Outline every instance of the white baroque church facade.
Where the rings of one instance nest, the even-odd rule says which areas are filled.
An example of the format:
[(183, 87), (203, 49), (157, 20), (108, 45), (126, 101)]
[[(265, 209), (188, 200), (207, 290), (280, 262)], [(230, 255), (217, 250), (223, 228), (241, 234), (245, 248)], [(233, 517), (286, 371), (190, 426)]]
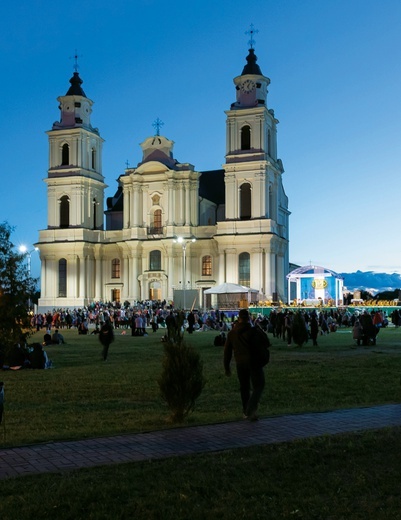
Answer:
[(116, 194), (105, 201), (106, 184), (102, 171), (102, 152), (103, 140), (98, 130), (91, 125), (92, 102), (84, 93), (79, 72), (74, 72), (67, 94), (59, 97), (60, 120), (47, 132), (49, 139), (49, 166), (47, 179), (48, 215), (47, 228), (40, 231), (38, 244), (41, 261), (41, 296), (38, 309), (79, 308), (96, 301), (131, 302), (152, 299), (172, 301), (178, 306), (209, 306), (204, 290), (225, 282), (244, 285), (259, 291), (258, 300), (288, 299), (286, 277), (289, 269), (289, 221), (288, 200), (283, 187), (282, 177), (284, 170), (281, 160), (277, 158), (277, 118), (267, 104), (269, 79), (262, 74), (252, 45), (241, 75), (234, 78), (236, 99), (226, 112), (226, 154), (223, 169), (200, 172), (191, 164), (179, 162), (173, 155), (173, 142), (157, 133), (141, 142), (143, 160), (134, 168), (127, 168), (119, 178)]

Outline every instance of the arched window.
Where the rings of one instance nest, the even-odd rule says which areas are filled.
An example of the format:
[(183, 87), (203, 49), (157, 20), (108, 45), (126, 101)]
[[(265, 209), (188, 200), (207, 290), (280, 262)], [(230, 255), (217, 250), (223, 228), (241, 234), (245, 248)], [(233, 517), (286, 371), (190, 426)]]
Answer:
[(212, 274), (212, 257), (209, 255), (205, 255), (207, 256), (202, 257), (202, 276), (211, 276)]
[(59, 201), (60, 205), (60, 228), (65, 228), (69, 227), (70, 221), (69, 223), (70, 217), (70, 201), (69, 196), (65, 195), (61, 197)]
[(161, 252), (158, 250), (154, 250), (150, 252), (149, 257), (149, 270), (154, 271), (160, 271), (161, 269)]
[(59, 260), (58, 265), (58, 296), (61, 297), (66, 297), (67, 295), (67, 263), (66, 259), (63, 258)]
[(251, 130), (249, 125), (247, 125), (242, 127), (241, 132), (241, 150), (250, 150), (251, 146)]
[(251, 185), (248, 183), (243, 183), (240, 188), (240, 219), (246, 220), (251, 218)]
[(120, 278), (121, 274), (121, 266), (120, 259), (116, 258), (112, 260), (112, 278)]
[(69, 146), (68, 144), (64, 144), (62, 147), (62, 160), (61, 164), (64, 165), (68, 165), (70, 164), (69, 159)]
[(93, 146), (91, 152), (91, 165), (92, 169), (96, 170), (96, 150)]
[(272, 156), (271, 143), (271, 132), (269, 128), (267, 138), (267, 151), (269, 156)]
[(239, 256), (239, 284), (248, 287), (250, 286), (250, 254), (246, 252), (245, 253), (241, 253)]

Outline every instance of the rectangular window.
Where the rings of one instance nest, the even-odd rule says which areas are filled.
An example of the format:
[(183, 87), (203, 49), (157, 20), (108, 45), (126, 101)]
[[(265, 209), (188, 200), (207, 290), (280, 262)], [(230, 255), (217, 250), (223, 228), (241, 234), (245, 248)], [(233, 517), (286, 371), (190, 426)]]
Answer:
[(118, 259), (113, 259), (112, 262), (112, 278), (120, 278), (121, 275), (120, 270), (120, 260)]
[(202, 276), (211, 276), (212, 274), (212, 260), (211, 256), (207, 255), (202, 258)]

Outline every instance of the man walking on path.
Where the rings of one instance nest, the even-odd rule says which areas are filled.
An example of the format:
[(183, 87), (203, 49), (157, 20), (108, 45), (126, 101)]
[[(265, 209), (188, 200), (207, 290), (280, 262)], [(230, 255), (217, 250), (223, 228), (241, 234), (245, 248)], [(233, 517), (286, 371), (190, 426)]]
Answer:
[(228, 334), (224, 349), (224, 369), (227, 376), (231, 375), (230, 365), (233, 352), (236, 365), (237, 374), (240, 385), (240, 392), (244, 418), (254, 421), (258, 419), (256, 414), (260, 398), (265, 385), (265, 379), (263, 367), (254, 360), (252, 354), (252, 350), (255, 341), (257, 341), (254, 329), (250, 323), (248, 310), (242, 308), (239, 313), (239, 320)]

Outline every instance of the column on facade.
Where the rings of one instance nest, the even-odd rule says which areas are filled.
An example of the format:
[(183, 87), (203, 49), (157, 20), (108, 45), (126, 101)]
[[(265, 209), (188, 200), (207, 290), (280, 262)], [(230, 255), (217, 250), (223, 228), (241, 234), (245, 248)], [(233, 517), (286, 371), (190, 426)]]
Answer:
[(260, 171), (256, 177), (257, 181), (256, 189), (257, 193), (255, 193), (255, 198), (258, 197), (258, 205), (256, 217), (266, 217), (266, 174), (264, 171)]
[(173, 293), (174, 277), (174, 261), (173, 254), (174, 256), (174, 251), (170, 250), (167, 259), (167, 282), (168, 286), (167, 293), (167, 299), (172, 300), (173, 300), (173, 296), (174, 292)]
[(102, 286), (101, 298), (103, 301), (107, 301), (111, 300), (111, 295), (110, 290), (107, 294), (108, 287), (107, 289), (106, 284), (110, 279), (111, 277), (110, 275), (111, 271), (110, 260), (102, 258), (104, 259), (101, 260), (102, 278), (103, 281)]
[(77, 298), (77, 290), (78, 286), (77, 279), (77, 270), (78, 272), (77, 265), (77, 255), (73, 254), (69, 254), (67, 260), (67, 298)]
[[(48, 297), (56, 298), (59, 294), (59, 269), (58, 260), (56, 260), (55, 255), (48, 255), (46, 264), (47, 270), (47, 279), (48, 293)], [(67, 262), (67, 297), (68, 295), (68, 279), (69, 267)]]
[(123, 261), (123, 268), (122, 275), (123, 285), (121, 297), (121, 301), (123, 302), (128, 299), (129, 293), (129, 276), (130, 264), (130, 260), (128, 256), (124, 256)]
[(226, 282), (238, 284), (239, 280), (238, 266), (237, 251), (235, 248), (227, 248), (225, 251), (226, 276)]
[(226, 178), (226, 201), (230, 201), (230, 203), (226, 205), (226, 217), (230, 219), (234, 219), (238, 218), (238, 197), (237, 182), (234, 174), (230, 173), (229, 179)]
[(78, 297), (84, 299), (86, 296), (86, 283), (87, 279), (86, 264), (86, 255), (83, 255), (78, 258), (79, 272), (79, 288)]
[(285, 301), (285, 298), (286, 288), (284, 285), (285, 270), (284, 261), (284, 257), (282, 254), (278, 254), (277, 259), (277, 289), (278, 295), (281, 300)]
[(175, 209), (174, 200), (174, 184), (173, 180), (170, 179), (168, 182), (168, 210), (167, 225), (173, 225), (175, 222), (174, 207)]
[(264, 289), (263, 279), (262, 275), (264, 270), (263, 261), (263, 250), (260, 246), (252, 249), (251, 253), (250, 266), (250, 288), (258, 289), (260, 294)]
[(47, 259), (48, 258), (45, 257), (41, 258), (41, 279), (40, 277), (41, 282), (40, 286), (41, 298), (45, 298), (47, 297), (48, 289), (48, 285), (46, 277), (47, 267), (46, 269)]
[(132, 226), (138, 226), (140, 225), (139, 220), (141, 212), (140, 210), (139, 195), (140, 195), (139, 190), (139, 185), (135, 184), (134, 183), (132, 188), (133, 194), (133, 196), (131, 206), (131, 220)]
[[(218, 258), (218, 262), (216, 271), (218, 271), (217, 276), (218, 284), (225, 283), (226, 281), (226, 261), (225, 252), (224, 250), (219, 252)], [(214, 266), (213, 269), (214, 271)]]
[(185, 202), (184, 195), (184, 189), (182, 180), (179, 184), (178, 195), (178, 208), (179, 212), (178, 219), (178, 225), (183, 225), (184, 223), (184, 211), (185, 205), (184, 207)]
[(190, 182), (189, 180), (185, 182), (185, 223), (186, 227), (191, 225), (191, 215), (190, 194)]
[(129, 284), (129, 297), (133, 300), (139, 300), (138, 283), (138, 259), (137, 255), (132, 255), (129, 263), (130, 267)]
[(273, 299), (273, 292), (275, 292), (275, 285), (276, 281), (275, 276), (275, 261), (274, 254), (268, 249), (265, 255), (265, 270), (266, 276), (265, 281), (265, 294), (268, 299)]
[(95, 300), (98, 301), (102, 299), (102, 285), (103, 281), (102, 270), (102, 260), (95, 258), (94, 261), (94, 265), (95, 287)]
[(199, 211), (198, 190), (198, 183), (193, 182), (193, 189), (191, 189), (191, 223), (194, 227), (199, 225)]
[(94, 280), (95, 282), (94, 274), (94, 259), (92, 255), (87, 257), (87, 271), (88, 275), (87, 284), (87, 293), (86, 295), (89, 300), (92, 301), (94, 300)]
[(125, 229), (130, 227), (130, 206), (131, 208), (130, 201), (130, 190), (128, 186), (124, 185), (123, 198), (123, 226)]
[(81, 226), (83, 221), (83, 204), (85, 204), (85, 189), (81, 186), (77, 186), (74, 191), (74, 201), (73, 203), (75, 207), (75, 211), (70, 212), (70, 219), (72, 215), (73, 217), (72, 225), (76, 225)]
[(60, 217), (59, 219), (60, 211), (60, 203), (57, 199), (56, 193), (54, 187), (48, 187), (48, 200), (47, 221), (49, 226), (54, 226), (59, 227), (60, 223)]

